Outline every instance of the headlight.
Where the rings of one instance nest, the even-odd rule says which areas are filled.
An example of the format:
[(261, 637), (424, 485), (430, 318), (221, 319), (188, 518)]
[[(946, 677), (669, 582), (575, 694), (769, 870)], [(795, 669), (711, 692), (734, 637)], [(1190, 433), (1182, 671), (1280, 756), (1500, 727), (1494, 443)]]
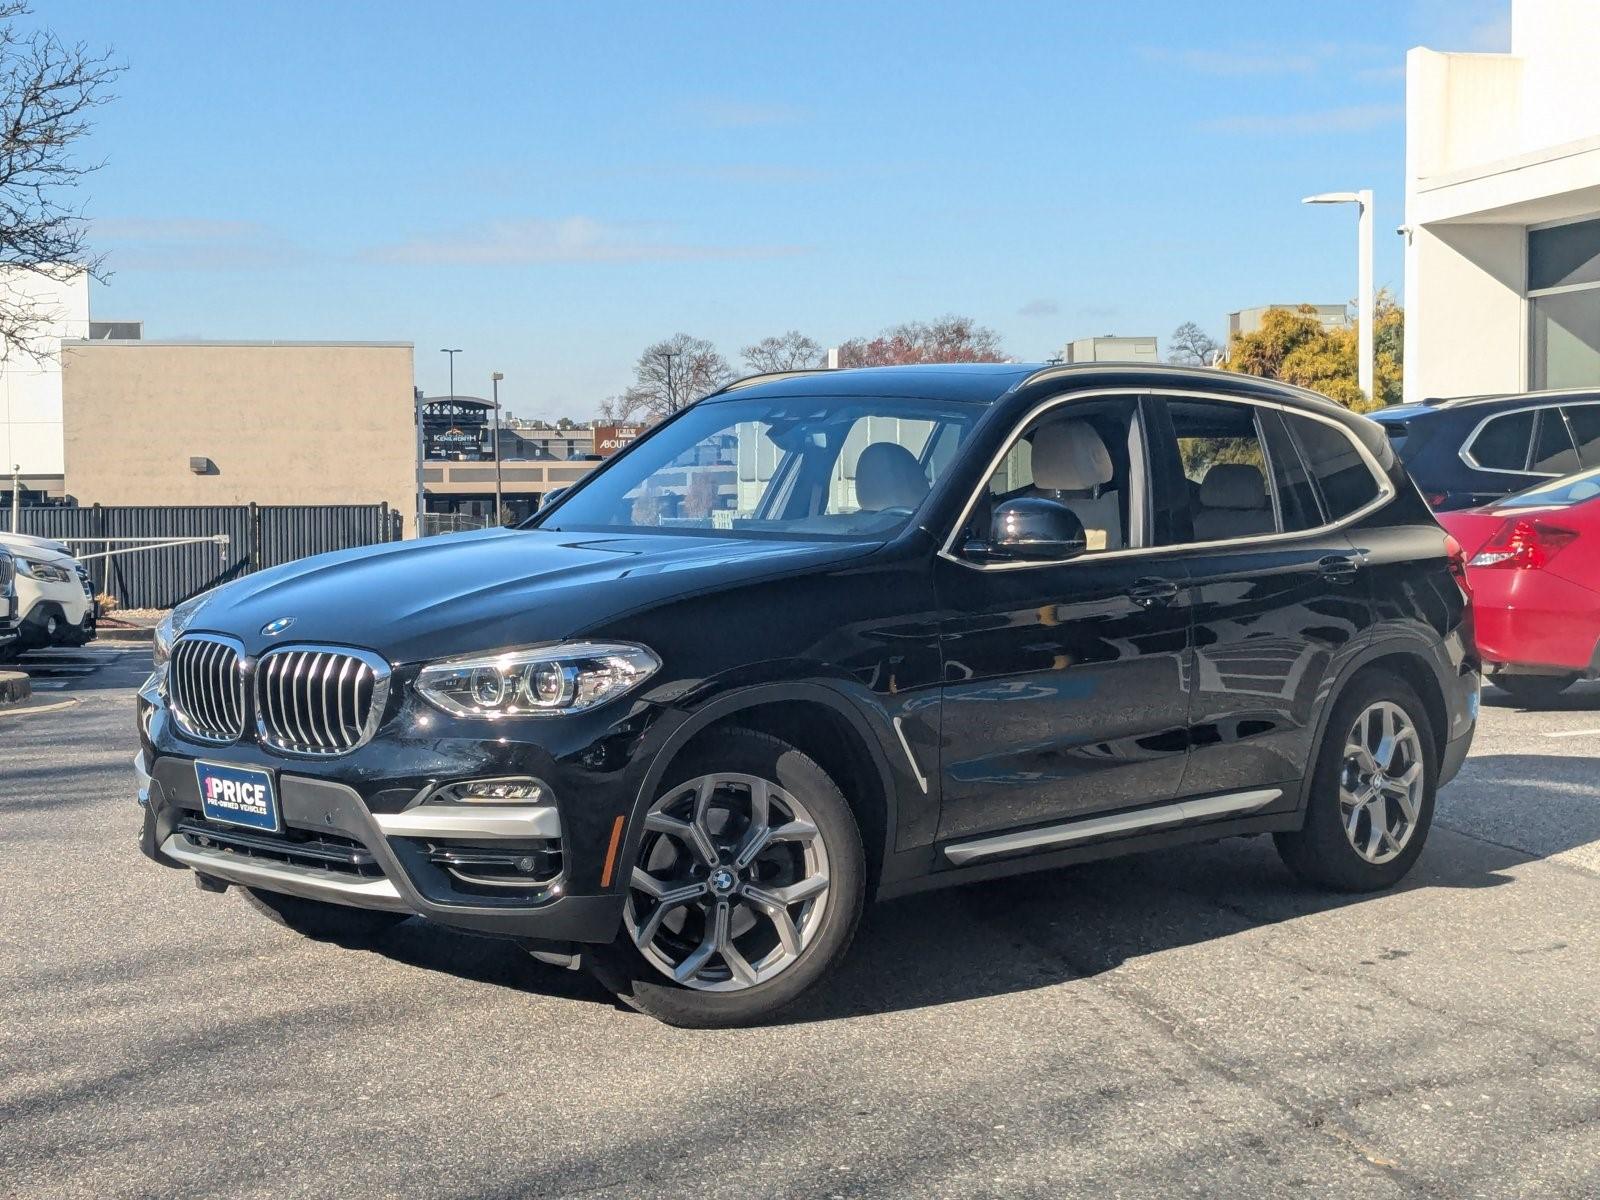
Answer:
[(51, 563), (19, 556), (16, 560), (16, 566), (19, 574), (36, 580), (40, 582), (55, 583), (67, 582), (72, 576), (68, 570)]
[(154, 665), (159, 668), (165, 664), (170, 654), (173, 642), (186, 631), (203, 605), (214, 593), (216, 589), (212, 589), (177, 605), (160, 621), (154, 631), (153, 648)]
[(642, 647), (623, 644), (571, 643), (540, 648), (518, 649), (488, 655), (446, 660), (423, 667), (415, 686), (423, 698), (448, 713), (464, 717), (552, 716), (587, 710), (626, 693), (652, 675), (661, 664), (654, 654)]

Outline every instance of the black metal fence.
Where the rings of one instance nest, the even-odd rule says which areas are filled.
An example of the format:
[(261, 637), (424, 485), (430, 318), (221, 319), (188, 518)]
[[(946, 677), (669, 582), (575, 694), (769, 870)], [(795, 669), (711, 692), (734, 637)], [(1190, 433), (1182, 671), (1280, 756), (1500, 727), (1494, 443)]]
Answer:
[[(85, 560), (98, 593), (111, 595), (123, 608), (167, 608), (205, 590), (242, 575), (323, 552), (398, 540), (401, 536), (401, 516), (387, 505), (269, 506), (265, 505), (166, 507), (154, 506), (31, 507), (21, 509), (20, 532), (69, 541), (74, 552), (85, 556), (128, 548), (130, 543), (95, 542), (99, 539), (227, 536), (227, 543), (195, 542)], [(0, 531), (10, 531), (11, 509), (0, 507)]]

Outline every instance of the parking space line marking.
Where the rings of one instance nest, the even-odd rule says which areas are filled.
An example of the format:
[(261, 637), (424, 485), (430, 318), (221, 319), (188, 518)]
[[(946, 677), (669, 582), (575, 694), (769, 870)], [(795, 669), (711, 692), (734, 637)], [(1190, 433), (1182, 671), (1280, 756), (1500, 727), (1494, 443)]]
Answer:
[(1586, 736), (1600, 736), (1600, 727), (1591, 729), (1584, 729), (1546, 732), (1542, 735), (1547, 738), (1564, 738)]

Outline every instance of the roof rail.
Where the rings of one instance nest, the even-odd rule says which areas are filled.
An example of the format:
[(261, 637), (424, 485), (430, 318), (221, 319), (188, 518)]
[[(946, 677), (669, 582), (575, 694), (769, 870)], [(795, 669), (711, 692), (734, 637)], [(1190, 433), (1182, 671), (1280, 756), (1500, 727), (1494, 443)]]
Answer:
[(734, 380), (707, 394), (703, 399), (763, 383), (820, 373), (825, 373), (832, 368), (818, 367), (816, 368), (802, 368), (779, 371), (757, 373)]

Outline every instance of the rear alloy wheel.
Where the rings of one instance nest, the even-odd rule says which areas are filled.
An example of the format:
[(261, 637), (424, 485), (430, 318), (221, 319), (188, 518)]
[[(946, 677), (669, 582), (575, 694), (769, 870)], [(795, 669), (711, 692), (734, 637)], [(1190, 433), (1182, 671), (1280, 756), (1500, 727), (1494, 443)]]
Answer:
[(1492, 674), (1489, 678), (1491, 683), (1505, 692), (1518, 704), (1526, 708), (1539, 708), (1551, 704), (1580, 677), (1577, 673), (1556, 675), (1532, 675)]
[(1379, 890), (1400, 881), (1420, 854), (1431, 822), (1437, 776), (1436, 749), (1425, 709), (1411, 687), (1394, 676), (1374, 672), (1356, 679), (1334, 705), (1310, 782), (1305, 824), (1302, 830), (1274, 835), (1285, 864), (1310, 882), (1348, 892)]
[(831, 779), (808, 756), (776, 739), (747, 730), (730, 730), (691, 750), (689, 761), (677, 765), (645, 815), (637, 856), (628, 877), (621, 937), (595, 955), (596, 975), (628, 1004), (672, 1024), (707, 1027), (742, 1024), (766, 1018), (816, 983), (844, 954), (862, 905), (864, 871), (859, 833), (847, 803)]

